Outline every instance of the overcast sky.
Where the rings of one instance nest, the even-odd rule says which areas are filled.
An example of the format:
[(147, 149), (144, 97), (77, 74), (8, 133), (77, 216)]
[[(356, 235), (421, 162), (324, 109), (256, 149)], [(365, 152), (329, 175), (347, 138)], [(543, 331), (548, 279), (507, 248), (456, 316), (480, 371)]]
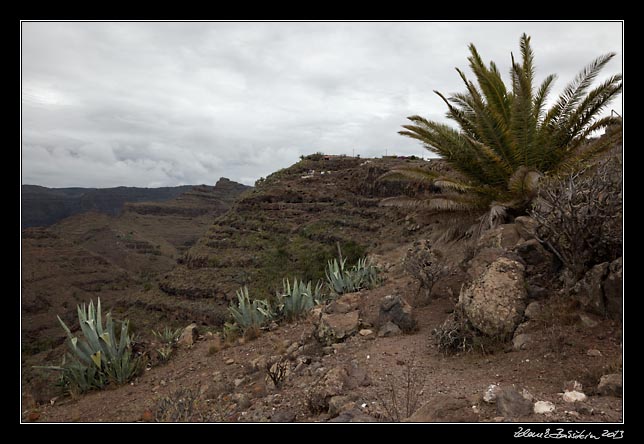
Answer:
[[(622, 22), (570, 23), (250, 23), (127, 23), (23, 22), (22, 27), (22, 182), (53, 187), (172, 186), (183, 184), (213, 184), (222, 176), (247, 184), (296, 162), (300, 155), (316, 152), (354, 154), (369, 157), (389, 154), (429, 156), (419, 143), (396, 134), (409, 115), (419, 114), (434, 120), (444, 120), (445, 104), (431, 91), (435, 89), (448, 94), (465, 90), (454, 68), (467, 70), (468, 43), (474, 43), (486, 62), (494, 60), (504, 74), (509, 71), (511, 51), (518, 55), (518, 40), (523, 31), (532, 36), (538, 80), (553, 72), (559, 76), (554, 93), (558, 93), (593, 58), (610, 51), (618, 55), (604, 70), (605, 76), (622, 71)], [(611, 107), (621, 113), (621, 96)]]

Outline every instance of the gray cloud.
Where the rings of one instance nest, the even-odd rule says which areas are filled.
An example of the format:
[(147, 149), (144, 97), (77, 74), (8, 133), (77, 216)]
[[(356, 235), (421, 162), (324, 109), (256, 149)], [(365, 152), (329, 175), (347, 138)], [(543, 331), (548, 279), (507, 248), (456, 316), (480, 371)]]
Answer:
[[(449, 94), (463, 89), (454, 67), (467, 68), (468, 43), (474, 42), (485, 60), (495, 60), (503, 72), (509, 71), (510, 51), (518, 52), (518, 38), (523, 31), (531, 35), (536, 56), (538, 79), (557, 72), (556, 95), (592, 58), (612, 50), (619, 55), (605, 70), (606, 75), (621, 71), (622, 23), (131, 23), (26, 22), (22, 24), (22, 182), (53, 186), (166, 186), (214, 182), (221, 176), (248, 183), (297, 161), (299, 156), (317, 151), (378, 156), (386, 153), (429, 155), (417, 142), (396, 135), (407, 115), (420, 114), (433, 119), (444, 119), (444, 104), (432, 92), (433, 88)], [(612, 107), (621, 113), (620, 101)]]

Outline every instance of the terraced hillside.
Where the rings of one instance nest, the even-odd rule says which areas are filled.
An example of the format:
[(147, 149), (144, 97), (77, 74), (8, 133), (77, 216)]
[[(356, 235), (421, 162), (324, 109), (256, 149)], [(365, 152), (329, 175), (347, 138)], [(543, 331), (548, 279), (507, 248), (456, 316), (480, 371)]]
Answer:
[(376, 159), (364, 159), (348, 157), (323, 157), (319, 160), (305, 159), (258, 182), (255, 188), (240, 197), (229, 212), (219, 217), (198, 242), (180, 257), (178, 266), (161, 281), (160, 287), (165, 293), (183, 298), (212, 298), (224, 308), (240, 286), (247, 284), (255, 297), (271, 296), (281, 287), (283, 278), (296, 276), (306, 280), (323, 278), (326, 261), (337, 256), (337, 245), (350, 263), (367, 252), (386, 250), (389, 246), (397, 245), (419, 227), (408, 217), (404, 219), (408, 212), (379, 206), (383, 197), (407, 193), (430, 192), (408, 184), (375, 181), (379, 176), (392, 168), (403, 165), (434, 169), (446, 167), (442, 162), (392, 158)]
[[(149, 300), (160, 274), (168, 272), (175, 266), (178, 258), (204, 234), (215, 217), (225, 212), (239, 194), (249, 187), (222, 178), (214, 186), (197, 186), (175, 199), (164, 202), (127, 204), (121, 214), (115, 217), (96, 212), (77, 214), (46, 228), (27, 228), (22, 231), (21, 283), (23, 364), (32, 364), (50, 360), (48, 356), (57, 354), (52, 350), (63, 342), (64, 334), (56, 318), (58, 314), (72, 327), (76, 322), (76, 305), (100, 297), (106, 307), (118, 313), (129, 310), (128, 315), (137, 329), (147, 331), (169, 312), (190, 316), (191, 310), (184, 307), (174, 298)], [(26, 365), (27, 375), (31, 374), (30, 366)]]

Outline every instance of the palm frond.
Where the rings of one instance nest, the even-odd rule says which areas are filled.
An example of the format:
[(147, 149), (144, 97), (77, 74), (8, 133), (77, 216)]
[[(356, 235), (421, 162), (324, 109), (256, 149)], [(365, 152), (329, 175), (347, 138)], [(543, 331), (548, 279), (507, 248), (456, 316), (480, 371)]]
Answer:
[(429, 171), (418, 168), (401, 168), (399, 169), (390, 170), (378, 177), (377, 181), (386, 180), (399, 180), (412, 181), (424, 183), (433, 183), (438, 176), (437, 174)]

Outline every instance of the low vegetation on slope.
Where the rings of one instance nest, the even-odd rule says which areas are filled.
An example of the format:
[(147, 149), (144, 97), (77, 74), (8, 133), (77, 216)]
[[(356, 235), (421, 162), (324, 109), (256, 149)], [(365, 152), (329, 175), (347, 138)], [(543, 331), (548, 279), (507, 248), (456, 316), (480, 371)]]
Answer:
[(325, 266), (336, 257), (339, 246), (348, 263), (354, 264), (369, 251), (388, 244), (393, 245), (410, 233), (400, 223), (404, 213), (380, 207), (379, 202), (384, 197), (405, 193), (431, 192), (428, 187), (393, 183), (376, 183), (375, 178), (392, 168), (407, 165), (429, 169), (443, 167), (442, 163), (407, 159), (367, 159), (340, 157), (327, 159), (315, 157), (315, 160), (307, 158), (258, 182), (257, 186), (240, 197), (230, 211), (217, 219), (205, 235), (179, 259), (179, 264), (161, 283), (161, 289), (166, 293), (187, 298), (211, 298), (221, 303), (222, 314), (238, 288), (247, 284), (258, 298), (271, 297), (280, 290), (285, 277), (315, 282), (325, 278)]

